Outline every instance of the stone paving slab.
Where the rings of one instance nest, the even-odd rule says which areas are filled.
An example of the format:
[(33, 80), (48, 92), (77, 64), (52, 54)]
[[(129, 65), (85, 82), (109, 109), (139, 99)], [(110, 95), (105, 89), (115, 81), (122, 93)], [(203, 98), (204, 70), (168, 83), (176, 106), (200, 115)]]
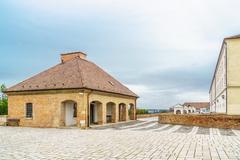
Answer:
[(168, 125), (168, 126), (163, 128), (163, 127), (157, 130), (155, 130), (155, 132), (159, 132), (166, 131), (173, 128), (175, 126), (173, 125)]
[[(4, 127), (0, 127), (0, 160), (27, 159), (32, 159), (43, 160), (47, 159), (60, 160), (68, 159), (73, 160), (106, 160), (128, 160), (132, 159), (137, 160), (207, 160), (225, 160), (229, 159), (234, 160), (240, 160), (240, 130), (234, 130), (209, 129), (198, 127), (180, 126), (161, 124), (157, 127), (158, 124), (154, 121), (150, 123), (141, 122), (147, 126), (138, 127), (140, 126), (136, 123), (126, 124), (126, 127), (122, 124), (118, 126), (124, 129), (114, 129), (110, 130), (106, 127), (100, 130), (96, 129), (86, 130), (81, 130), (77, 128), (70, 129), (38, 128)], [(160, 129), (157, 133), (156, 130)]]
[(100, 126), (95, 127), (94, 125), (93, 129), (99, 130), (110, 129), (121, 129), (119, 128), (124, 127), (131, 126), (144, 123), (144, 121), (140, 121), (136, 120), (138, 121), (132, 121), (124, 123), (117, 123), (119, 124), (114, 123), (109, 125), (101, 126)]
[(232, 130), (230, 129), (219, 129), (221, 135), (226, 136), (236, 136)]
[(166, 125), (162, 124), (156, 123), (158, 124), (153, 125), (153, 126), (141, 128), (139, 129), (134, 129), (137, 131), (149, 131), (157, 129), (162, 127)]
[(123, 127), (121, 127), (119, 128), (124, 130), (125, 129), (133, 129), (145, 127), (149, 125), (156, 124), (158, 123), (155, 121), (148, 121), (140, 124), (139, 124), (131, 126)]
[(192, 131), (193, 127), (191, 126), (182, 126), (177, 130), (176, 129), (175, 133), (190, 133)]
[(199, 127), (197, 133), (197, 134), (210, 135), (210, 128)]

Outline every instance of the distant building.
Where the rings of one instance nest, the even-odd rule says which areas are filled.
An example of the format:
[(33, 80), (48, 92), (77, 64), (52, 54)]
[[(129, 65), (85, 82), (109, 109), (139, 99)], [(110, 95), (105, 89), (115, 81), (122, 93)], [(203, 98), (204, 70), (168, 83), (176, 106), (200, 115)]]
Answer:
[(209, 113), (209, 102), (187, 102), (182, 105), (183, 104), (178, 104), (173, 107), (174, 113), (175, 114), (196, 114), (205, 113)]
[(231, 114), (232, 115), (239, 115), (240, 113), (240, 97), (239, 99), (240, 91), (240, 35), (235, 35), (237, 36), (228, 37), (223, 40), (221, 49), (213, 77), (209, 93), (210, 97), (210, 108), (211, 112)]
[(208, 102), (186, 102), (182, 105), (189, 107), (194, 107), (195, 108), (195, 112), (198, 113), (209, 113), (210, 111), (210, 103)]
[(181, 105), (182, 104), (178, 104), (173, 107), (174, 113), (175, 114), (184, 114), (195, 113), (196, 111), (196, 109), (194, 107)]

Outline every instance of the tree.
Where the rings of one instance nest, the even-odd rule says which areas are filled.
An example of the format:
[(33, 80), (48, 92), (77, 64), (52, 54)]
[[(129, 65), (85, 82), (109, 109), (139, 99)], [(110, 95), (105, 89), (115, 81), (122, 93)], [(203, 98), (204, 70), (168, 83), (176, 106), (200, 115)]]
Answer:
[(137, 114), (148, 114), (148, 110), (146, 109), (137, 109)]
[(7, 115), (8, 113), (8, 102), (7, 97), (4, 93), (5, 90), (6, 92), (6, 87), (3, 83), (0, 87), (1, 98), (0, 101), (0, 115)]

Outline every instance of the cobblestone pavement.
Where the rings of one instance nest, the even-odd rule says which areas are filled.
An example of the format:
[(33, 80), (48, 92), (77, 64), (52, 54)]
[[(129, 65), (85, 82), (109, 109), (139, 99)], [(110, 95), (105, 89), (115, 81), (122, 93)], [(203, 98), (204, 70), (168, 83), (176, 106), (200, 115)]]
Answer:
[(128, 159), (141, 160), (156, 159), (163, 160), (167, 159), (172, 160), (198, 160), (202, 159), (207, 160), (225, 160), (229, 159), (234, 160), (240, 159), (240, 130), (228, 130), (212, 128), (193, 127), (176, 125), (159, 124), (154, 120), (148, 121), (143, 120), (128, 123), (99, 127), (88, 130), (81, 130), (76, 128), (68, 129), (50, 129), (11, 127), (0, 127), (0, 159), (21, 159), (65, 159), (69, 160), (80, 159), (88, 159), (97, 160), (106, 159), (110, 160), (119, 159)]

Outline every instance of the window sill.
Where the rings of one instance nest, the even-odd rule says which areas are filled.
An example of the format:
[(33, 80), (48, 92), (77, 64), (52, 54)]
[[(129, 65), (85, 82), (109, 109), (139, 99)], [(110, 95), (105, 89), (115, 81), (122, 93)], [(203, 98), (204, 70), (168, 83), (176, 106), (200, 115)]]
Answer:
[(33, 118), (29, 118), (25, 117), (26, 120), (33, 120)]

